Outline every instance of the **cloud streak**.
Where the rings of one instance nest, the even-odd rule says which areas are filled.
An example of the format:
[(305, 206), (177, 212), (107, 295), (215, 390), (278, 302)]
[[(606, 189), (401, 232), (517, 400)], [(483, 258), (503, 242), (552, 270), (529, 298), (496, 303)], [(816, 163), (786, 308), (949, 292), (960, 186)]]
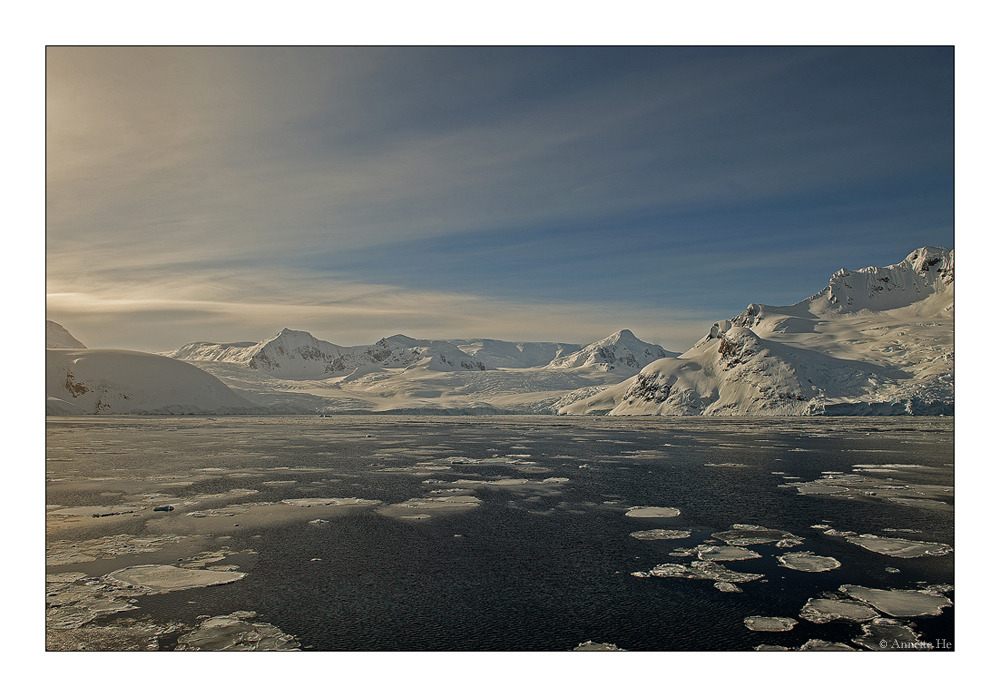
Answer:
[[(627, 316), (639, 316), (658, 305), (699, 302), (692, 285), (714, 268), (744, 268), (742, 276), (701, 296), (702, 314), (759, 299), (769, 281), (751, 259), (812, 259), (809, 273), (825, 276), (840, 263), (814, 253), (821, 249), (869, 258), (891, 247), (900, 257), (921, 244), (948, 244), (951, 209), (951, 61), (948, 49), (808, 49), (182, 48), (49, 48), (47, 81), (47, 274), (50, 291), (91, 298), (109, 318), (108, 287), (123, 300), (158, 286), (161, 302), (186, 300), (210, 312), (218, 284), (232, 274), (247, 297), (267, 297), (262, 288), (298, 277), (303, 295), (387, 284), (404, 295), (429, 299), (423, 315), (429, 326), (483, 325), (455, 308), (477, 307), (454, 298), (486, 298), (515, 307), (521, 320), (535, 299), (595, 317), (605, 310), (609, 288)], [(812, 239), (840, 225), (840, 247)], [(379, 292), (353, 301), (377, 315)], [(915, 202), (893, 192), (903, 183), (920, 196)], [(248, 302), (243, 313), (249, 331), (257, 304)], [(234, 318), (238, 300), (213, 315)], [(939, 230), (934, 240), (914, 233), (929, 227)], [(221, 279), (192, 282), (208, 269)]]

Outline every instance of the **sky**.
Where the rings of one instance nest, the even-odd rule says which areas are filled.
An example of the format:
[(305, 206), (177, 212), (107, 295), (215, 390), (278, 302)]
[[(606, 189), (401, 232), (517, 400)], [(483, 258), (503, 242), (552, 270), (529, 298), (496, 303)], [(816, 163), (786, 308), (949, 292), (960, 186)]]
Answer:
[(918, 246), (954, 247), (955, 51), (950, 47), (268, 47), (50, 47), (46, 49), (46, 313), (89, 347), (166, 351), (192, 341), (258, 341), (291, 327), (343, 346), (367, 344), (398, 332), (420, 338), (488, 338), (590, 343), (623, 328), (673, 351), (685, 351), (717, 321), (740, 313), (751, 302), (788, 305), (822, 289), (836, 270), (897, 263)]

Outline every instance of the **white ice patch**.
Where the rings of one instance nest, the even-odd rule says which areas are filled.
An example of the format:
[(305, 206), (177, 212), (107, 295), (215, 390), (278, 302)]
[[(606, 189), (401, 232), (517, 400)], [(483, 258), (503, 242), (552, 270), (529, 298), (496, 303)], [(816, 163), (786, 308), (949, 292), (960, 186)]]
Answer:
[(107, 574), (104, 578), (109, 581), (130, 586), (139, 586), (152, 592), (157, 593), (227, 584), (243, 578), (246, 573), (188, 569), (167, 565), (139, 565), (124, 568)]
[(255, 616), (254, 612), (238, 611), (228, 615), (212, 617), (204, 620), (198, 628), (179, 637), (177, 651), (286, 651), (295, 650), (299, 645), (292, 636), (284, 633), (275, 626), (265, 623), (254, 623), (247, 621)]
[(857, 622), (862, 622), (874, 619), (880, 615), (870, 607), (863, 603), (852, 600), (821, 598), (810, 598), (798, 615), (803, 619), (814, 623), (823, 624), (838, 620), (845, 620)]
[(738, 572), (728, 569), (717, 563), (709, 561), (692, 561), (690, 567), (681, 564), (667, 563), (658, 565), (648, 572), (648, 576), (695, 579), (722, 581), (730, 583), (742, 583), (763, 579), (763, 574)]
[(744, 619), (745, 626), (752, 631), (763, 632), (783, 632), (790, 631), (798, 623), (796, 619), (781, 617), (773, 617), (751, 616)]
[(802, 542), (802, 538), (784, 531), (771, 529), (757, 525), (741, 524), (734, 524), (730, 530), (715, 533), (711, 536), (733, 546), (743, 546), (776, 543), (786, 541), (796, 543)]
[(896, 620), (885, 618), (879, 618), (862, 627), (863, 634), (851, 641), (854, 643), (870, 650), (930, 650), (935, 647), (930, 643), (921, 641), (918, 635), (912, 629)]
[(951, 600), (933, 591), (893, 590), (874, 589), (855, 585), (842, 585), (839, 590), (847, 595), (870, 605), (882, 613), (895, 617), (912, 617), (926, 615), (935, 616), (940, 615), (945, 607), (951, 607), (953, 604)]
[(741, 547), (725, 545), (726, 546), (700, 545), (696, 548), (698, 558), (703, 561), (713, 561), (717, 562), (738, 561), (759, 558), (761, 555), (754, 551)]
[(630, 536), (637, 539), (646, 540), (681, 539), (689, 537), (692, 532), (689, 530), (650, 529), (632, 532)]
[(836, 558), (815, 555), (810, 552), (797, 552), (783, 555), (778, 558), (778, 562), (782, 566), (796, 570), (814, 573), (829, 571), (840, 567), (841, 563)]
[(644, 507), (636, 506), (629, 509), (625, 515), (628, 517), (647, 518), (652, 517), (658, 517), (663, 518), (676, 517), (680, 515), (680, 509), (669, 507)]
[(952, 552), (953, 548), (947, 544), (909, 540), (897, 538), (889, 538), (868, 534), (853, 536), (845, 536), (846, 541), (864, 548), (870, 551), (898, 558), (912, 558), (924, 556), (942, 556)]
[(350, 497), (344, 498), (307, 498), (289, 499), (281, 500), (284, 504), (301, 507), (328, 506), (376, 505), (381, 502), (377, 500), (372, 500)]

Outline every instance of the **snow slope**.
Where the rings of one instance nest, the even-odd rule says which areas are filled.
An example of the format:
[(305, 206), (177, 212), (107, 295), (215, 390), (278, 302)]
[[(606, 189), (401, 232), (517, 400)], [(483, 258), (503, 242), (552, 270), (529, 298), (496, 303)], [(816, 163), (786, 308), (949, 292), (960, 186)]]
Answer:
[(897, 265), (838, 271), (824, 290), (791, 306), (750, 305), (742, 315), (716, 323), (706, 337), (685, 353), (653, 362), (631, 379), (559, 410), (566, 414), (609, 413), (613, 415), (751, 415), (954, 413), (954, 250), (927, 247), (916, 250)]
[(46, 320), (46, 348), (86, 348), (83, 344), (74, 337), (63, 327), (59, 324), (51, 320)]
[(122, 350), (72, 349), (47, 349), (46, 354), (46, 380), (47, 414), (196, 413), (235, 413), (256, 409), (256, 405), (245, 398), (237, 395), (217, 378), (185, 362), (153, 354)]

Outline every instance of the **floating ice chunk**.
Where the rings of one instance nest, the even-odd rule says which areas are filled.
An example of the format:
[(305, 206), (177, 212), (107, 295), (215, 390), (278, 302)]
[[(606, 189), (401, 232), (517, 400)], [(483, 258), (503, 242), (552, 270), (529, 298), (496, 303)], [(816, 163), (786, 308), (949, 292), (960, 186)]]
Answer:
[(246, 621), (256, 615), (252, 612), (236, 612), (229, 615), (212, 617), (203, 621), (198, 628), (179, 637), (177, 651), (285, 651), (296, 650), (299, 644), (293, 636), (284, 633), (275, 626), (265, 623), (253, 623)]
[(784, 540), (789, 540), (801, 543), (802, 538), (787, 532), (754, 525), (740, 524), (734, 524), (730, 530), (713, 533), (713, 537), (733, 546), (742, 546), (775, 543)]
[(732, 546), (727, 546), (700, 545), (696, 548), (699, 559), (705, 561), (716, 561), (720, 562), (729, 561), (736, 561), (760, 558), (760, 554), (754, 551), (742, 547)]
[(788, 647), (781, 646), (777, 645), (761, 644), (754, 648), (755, 651), (789, 651), (793, 650)]
[(139, 513), (140, 508), (134, 505), (102, 506), (99, 505), (95, 506), (81, 506), (57, 509), (46, 512), (50, 515), (102, 517)]
[(308, 522), (309, 524), (319, 526), (324, 525), (330, 522), (329, 520), (321, 519), (317, 519), (309, 521)]
[(879, 618), (862, 627), (863, 634), (852, 640), (855, 644), (871, 650), (931, 650), (934, 646), (927, 642), (920, 641), (919, 636), (909, 627), (896, 620), (885, 618)]
[(320, 506), (338, 506), (361, 505), (375, 505), (381, 502), (377, 500), (370, 500), (358, 498), (348, 497), (346, 498), (310, 498), (288, 499), (282, 500), (282, 503), (290, 505), (303, 507)]
[(726, 462), (721, 463), (705, 463), (704, 466), (709, 467), (736, 468), (744, 468), (749, 467), (745, 464), (741, 463)]
[(842, 486), (809, 482), (796, 485), (800, 494), (833, 494), (846, 493), (851, 490)]
[(839, 590), (847, 595), (870, 605), (882, 613), (895, 617), (912, 617), (924, 615), (939, 616), (945, 607), (949, 607), (953, 605), (952, 601), (936, 592), (924, 590), (884, 590), (852, 585), (842, 585)]
[(718, 581), (713, 584), (715, 588), (722, 592), (729, 593), (741, 593), (742, 589), (732, 583), (723, 581)]
[(802, 609), (799, 615), (802, 619), (815, 623), (823, 624), (837, 620), (845, 620), (857, 622), (862, 622), (874, 619), (880, 616), (871, 607), (863, 603), (852, 600), (821, 598), (810, 598)]
[(728, 569), (712, 561), (693, 561), (689, 567), (682, 564), (668, 563), (661, 564), (650, 570), (649, 574), (653, 576), (709, 580), (733, 583), (740, 583), (754, 581), (763, 578), (763, 574), (738, 572)]
[(681, 515), (679, 509), (670, 507), (641, 507), (637, 506), (629, 509), (625, 515), (628, 517), (638, 517), (642, 518), (653, 517), (661, 517), (665, 518), (674, 517)]
[(846, 644), (838, 642), (831, 642), (819, 639), (810, 639), (797, 650), (802, 651), (854, 651), (856, 650)]
[(836, 558), (815, 555), (811, 552), (796, 552), (783, 555), (778, 558), (779, 564), (785, 567), (801, 571), (815, 573), (829, 571), (840, 567), (841, 563)]
[(575, 651), (624, 651), (624, 649), (620, 649), (614, 643), (596, 643), (590, 640), (589, 640), (580, 644), (572, 650)]
[(865, 534), (856, 536), (850, 536), (846, 538), (847, 541), (877, 553), (900, 558), (913, 558), (923, 556), (942, 556), (952, 552), (953, 548), (948, 544), (907, 540), (906, 539), (881, 537), (874, 535)]
[(226, 584), (242, 579), (246, 573), (186, 569), (168, 565), (138, 565), (124, 568), (105, 575), (107, 581), (121, 584), (139, 586), (152, 592), (156, 593)]
[(389, 505), (378, 509), (379, 513), (387, 516), (406, 519), (419, 519), (426, 518), (429, 513), (453, 513), (471, 510), (479, 506), (481, 501), (473, 495), (451, 495), (449, 496), (437, 496), (425, 498), (413, 498), (401, 503)]
[(745, 626), (752, 631), (765, 632), (783, 632), (790, 631), (799, 622), (795, 619), (782, 617), (773, 617), (751, 616), (744, 619)]
[(646, 540), (681, 539), (689, 537), (692, 532), (689, 530), (650, 529), (632, 532), (630, 536), (637, 539)]

